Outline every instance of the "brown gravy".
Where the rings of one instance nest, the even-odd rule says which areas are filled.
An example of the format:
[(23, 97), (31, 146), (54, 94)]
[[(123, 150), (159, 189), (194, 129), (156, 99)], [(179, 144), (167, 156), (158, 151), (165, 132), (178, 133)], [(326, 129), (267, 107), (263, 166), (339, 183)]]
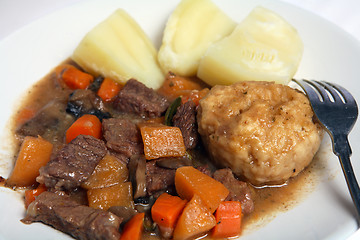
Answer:
[[(318, 182), (322, 164), (320, 160), (321, 156), (316, 156), (310, 165), (296, 177), (290, 180), (285, 184), (281, 186), (256, 188), (253, 188), (254, 193), (255, 211), (251, 214), (243, 219), (243, 234), (256, 230), (273, 219), (279, 214), (288, 210), (294, 207), (304, 199), (309, 194), (314, 190)], [(53, 91), (48, 90), (59, 86), (56, 77), (56, 75), (53, 71), (35, 84), (34, 84), (23, 99), (19, 109), (16, 111), (12, 117), (12, 127), (13, 133), (18, 126), (16, 121), (24, 108), (30, 108), (34, 110), (38, 110), (48, 102), (55, 97), (62, 97), (60, 96), (54, 95)], [(146, 232), (144, 235), (144, 239), (159, 239), (158, 237)], [(14, 143), (19, 147), (19, 141), (14, 138)], [(71, 93), (64, 89), (61, 94), (67, 94)], [(3, 185), (4, 179), (0, 177), (0, 185)], [(210, 239), (210, 237), (206, 237), (205, 239)]]

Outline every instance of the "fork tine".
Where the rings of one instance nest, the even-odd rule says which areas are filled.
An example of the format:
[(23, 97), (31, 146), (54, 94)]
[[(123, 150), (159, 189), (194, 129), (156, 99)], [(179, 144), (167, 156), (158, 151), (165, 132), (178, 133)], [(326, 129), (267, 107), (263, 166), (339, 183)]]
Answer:
[(348, 91), (343, 87), (333, 83), (326, 82), (326, 84), (327, 84), (337, 90), (341, 95), (345, 101), (345, 103), (354, 104), (356, 105), (356, 102), (354, 98), (350, 93), (349, 91)]
[(303, 80), (306, 82), (311, 85), (318, 91), (322, 98), (323, 103), (325, 101), (330, 101), (329, 95), (328, 94), (326, 90), (325, 91), (326, 86), (320, 82), (315, 80), (310, 81), (308, 80)]
[[(340, 97), (343, 95), (330, 83), (325, 81), (318, 82), (317, 80), (317, 83), (321, 85), (327, 90), (334, 100), (334, 102), (345, 102), (342, 100), (344, 99)], [(339, 95), (341, 94), (341, 96)]]
[(309, 98), (316, 99), (316, 98), (320, 100), (319, 97), (318, 93), (314, 90), (310, 81), (306, 80), (301, 80), (293, 79), (305, 92)]

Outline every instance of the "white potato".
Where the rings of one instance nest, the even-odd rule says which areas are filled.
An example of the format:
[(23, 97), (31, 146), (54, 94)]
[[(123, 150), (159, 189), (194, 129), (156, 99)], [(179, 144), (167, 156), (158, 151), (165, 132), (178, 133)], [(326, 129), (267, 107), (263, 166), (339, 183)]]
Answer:
[(93, 28), (82, 40), (73, 53), (72, 59), (85, 70), (95, 75), (100, 75), (111, 78), (122, 83), (124, 83), (132, 77), (143, 83), (148, 87), (156, 89), (160, 87), (164, 80), (164, 76), (157, 62), (157, 51), (148, 37), (137, 23), (122, 9), (118, 9), (105, 20)]
[(195, 76), (197, 72), (198, 66), (200, 59), (210, 45), (228, 35), (232, 32), (237, 24), (229, 17), (210, 0), (182, 0), (173, 12), (168, 20), (164, 31), (162, 43), (158, 55), (159, 62), (165, 74), (170, 71), (182, 76)]
[(260, 7), (256, 7), (235, 29), (232, 34), (209, 47), (199, 64), (198, 75), (199, 78), (211, 85), (221, 84), (226, 85), (241, 81), (273, 81), (277, 83), (287, 84), (296, 72), (303, 54), (303, 43), (296, 29), (280, 16), (270, 10)]

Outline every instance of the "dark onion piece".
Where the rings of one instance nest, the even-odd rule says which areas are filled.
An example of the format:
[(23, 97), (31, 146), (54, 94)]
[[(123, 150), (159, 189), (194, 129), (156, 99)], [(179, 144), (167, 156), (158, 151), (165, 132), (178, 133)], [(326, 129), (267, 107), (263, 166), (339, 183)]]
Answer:
[(192, 162), (191, 159), (185, 156), (183, 157), (177, 157), (161, 158), (156, 161), (156, 165), (160, 167), (171, 169), (176, 169), (180, 167), (187, 166), (192, 166)]
[(100, 76), (99, 76), (95, 78), (93, 82), (89, 85), (88, 89), (91, 90), (96, 93), (99, 89), (104, 79), (104, 77)]
[(124, 223), (130, 220), (137, 212), (136, 210), (130, 207), (122, 206), (112, 206), (107, 210), (110, 212), (121, 218), (123, 218), (122, 219)]
[(128, 166), (129, 170), (129, 177), (133, 187), (134, 193), (134, 199), (140, 198), (141, 197), (145, 197), (147, 193), (146, 192), (146, 160), (144, 155), (134, 155), (130, 157), (130, 158)]

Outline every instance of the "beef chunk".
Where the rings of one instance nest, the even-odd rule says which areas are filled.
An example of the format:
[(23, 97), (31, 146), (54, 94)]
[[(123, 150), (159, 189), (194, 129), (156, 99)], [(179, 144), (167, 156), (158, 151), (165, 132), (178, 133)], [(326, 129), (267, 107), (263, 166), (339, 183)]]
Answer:
[(214, 179), (222, 183), (229, 191), (230, 192), (228, 196), (225, 200), (230, 201), (241, 201), (242, 211), (243, 214), (247, 214), (251, 213), (254, 209), (254, 203), (252, 197), (251, 191), (249, 187), (246, 182), (243, 182), (235, 178), (231, 170), (232, 169), (227, 168), (226, 169), (222, 169), (215, 171), (214, 176), (213, 174)]
[(143, 153), (143, 145), (141, 135), (139, 130), (137, 126), (128, 119), (114, 118), (104, 119), (102, 124), (103, 130), (103, 135), (106, 141), (106, 146), (111, 150), (122, 155), (127, 159), (131, 157), (130, 156)]
[(79, 89), (71, 93), (68, 100), (66, 111), (70, 114), (74, 115), (75, 117), (79, 117), (85, 114), (92, 114), (96, 116), (101, 120), (105, 118), (109, 118), (110, 114), (105, 107), (103, 102), (101, 98), (96, 95), (93, 91), (86, 89)]
[(40, 169), (40, 176), (36, 178), (39, 183), (44, 183), (47, 188), (53, 188), (57, 190), (71, 190), (81, 185), (81, 183), (87, 180), (94, 170), (99, 161), (104, 157), (107, 152), (105, 144), (103, 141), (88, 135), (80, 135), (59, 151), (56, 156), (49, 161), (48, 164)]
[(207, 165), (202, 165), (197, 167), (196, 169), (205, 174), (211, 177), (213, 177), (213, 174), (209, 166), (210, 165), (205, 164)]
[(108, 239), (110, 240), (114, 239), (119, 240), (120, 234), (118, 230), (121, 223), (122, 219), (111, 213), (110, 212), (92, 208), (78, 203), (69, 199), (68, 197), (49, 192), (44, 192), (37, 197), (29, 206), (27, 210), (26, 216), (22, 221), (25, 223), (42, 222), (55, 228), (56, 229), (68, 234), (77, 239), (86, 240)]
[(175, 170), (173, 169), (168, 169), (156, 166), (156, 160), (151, 160), (153, 161), (148, 161), (146, 164), (146, 186), (147, 192), (149, 195), (153, 195), (154, 193), (158, 191), (165, 190), (174, 186)]
[(160, 95), (152, 89), (147, 87), (142, 83), (134, 79), (127, 80), (127, 82), (115, 98), (113, 102), (114, 108), (120, 111), (130, 113), (135, 113), (139, 115), (144, 117), (148, 117), (152, 118), (161, 116), (166, 110), (169, 105), (168, 100), (164, 97)]
[(175, 127), (179, 127), (182, 133), (186, 149), (191, 149), (195, 148), (199, 140), (199, 135), (197, 130), (196, 115), (196, 106), (194, 102), (190, 100), (183, 104), (178, 107), (177, 111), (172, 120)]

